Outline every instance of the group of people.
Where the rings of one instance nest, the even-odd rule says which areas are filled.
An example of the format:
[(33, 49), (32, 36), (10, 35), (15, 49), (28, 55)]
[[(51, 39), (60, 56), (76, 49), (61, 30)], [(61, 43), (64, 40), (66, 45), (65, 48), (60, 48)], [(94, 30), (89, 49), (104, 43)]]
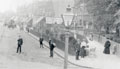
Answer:
[[(79, 56), (80, 54), (83, 59), (86, 55), (86, 52), (85, 47), (86, 49), (87, 45), (84, 39), (83, 42), (79, 43), (81, 42), (78, 40), (75, 47), (76, 51), (76, 58), (78, 61), (79, 58)], [(53, 57), (53, 51), (56, 46), (56, 45), (50, 38), (49, 41), (49, 45), (50, 53), (50, 57)], [(21, 53), (21, 48), (23, 44), (23, 40), (21, 36), (20, 35), (17, 41), (18, 41), (17, 53)], [(45, 40), (41, 37), (39, 38), (40, 48), (44, 48), (43, 45), (43, 41)]]
[[(77, 60), (79, 60), (79, 56), (81, 56), (81, 58), (83, 58), (88, 55), (87, 50), (88, 47), (89, 49), (89, 45), (87, 45), (87, 43), (85, 39), (84, 38), (82, 42), (79, 41), (81, 40), (78, 39), (75, 45), (76, 59)], [(109, 38), (105, 43), (104, 48), (105, 46), (103, 53), (108, 54), (110, 54), (110, 48), (111, 44), (109, 40)], [(49, 41), (49, 45), (50, 53), (50, 57), (53, 57), (53, 51), (56, 46), (56, 45), (50, 38)], [(18, 41), (17, 39), (18, 43), (17, 52), (16, 53), (18, 53), (18, 52), (21, 53), (21, 48), (23, 44), (23, 40), (21, 36), (20, 35)], [(39, 39), (40, 44), (40, 48), (45, 48), (43, 46), (43, 42), (44, 40), (41, 36)]]
[[(50, 38), (49, 41), (49, 45), (50, 53), (50, 57), (53, 57), (53, 51), (56, 46), (55, 42), (54, 44), (53, 42)], [(41, 37), (40, 39), (39, 37), (40, 47), (40, 48), (44, 48), (43, 45), (43, 41), (45, 40)]]
[[(22, 48), (23, 42), (23, 40), (21, 36), (19, 36), (18, 41), (17, 39), (18, 44), (16, 53), (21, 53), (22, 51), (21, 46)], [(50, 57), (53, 57), (53, 51), (56, 46), (55, 42), (54, 44), (53, 42), (50, 38), (49, 41), (49, 45), (50, 53)], [(40, 48), (44, 48), (43, 45), (43, 41), (45, 40), (41, 37), (39, 38)]]
[(76, 56), (76, 60), (79, 60), (79, 56), (81, 56), (81, 58), (85, 58), (83, 57), (87, 56), (87, 52), (86, 48), (88, 48), (87, 42), (86, 42), (84, 38), (82, 42), (79, 41), (81, 40), (78, 39), (76, 44), (75, 45)]
[[(90, 55), (90, 53), (92, 49), (97, 49), (95, 48), (89, 48), (89, 46), (85, 40), (83, 38), (83, 41), (81, 43), (79, 39), (78, 38), (76, 45), (75, 44), (76, 56), (76, 60), (79, 60), (79, 56), (81, 56), (81, 58), (85, 58), (83, 57)], [(105, 43), (103, 53), (106, 54), (110, 54), (110, 49), (111, 43), (108, 37)], [(96, 54), (91, 54), (94, 55)], [(95, 51), (94, 50), (94, 52), (95, 52)]]

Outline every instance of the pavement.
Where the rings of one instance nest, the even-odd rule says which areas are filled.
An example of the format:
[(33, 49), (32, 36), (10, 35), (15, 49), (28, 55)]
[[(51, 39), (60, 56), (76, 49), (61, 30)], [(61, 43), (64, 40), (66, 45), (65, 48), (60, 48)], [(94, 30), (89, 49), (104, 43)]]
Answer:
[[(40, 48), (39, 43), (37, 40), (32, 37), (28, 34), (23, 31), (21, 31), (18, 29), (8, 29), (8, 28), (1, 25), (0, 26), (0, 32), (1, 30), (0, 35), (0, 60), (1, 58), (0, 63), (0, 69), (63, 69), (64, 65), (64, 60), (56, 54), (55, 53), (53, 58), (50, 58), (49, 56), (49, 48), (48, 48), (44, 46), (44, 48)], [(22, 52), (21, 54), (17, 53), (16, 52), (17, 44), (17, 40), (19, 35), (21, 35), (23, 39), (24, 42), (22, 46)], [(68, 64), (68, 69), (87, 69), (85, 68), (84, 68), (72, 65), (73, 64)]]
[[(44, 47), (46, 48), (40, 48), (39, 44), (38, 37), (35, 36), (29, 33), (22, 31), (21, 31), (18, 29), (9, 29), (6, 27), (2, 26), (2, 24), (0, 24), (0, 57), (0, 69), (63, 69), (64, 65), (64, 52), (57, 48), (56, 47), (54, 53), (55, 53), (53, 58), (51, 58), (49, 57), (49, 53), (48, 42), (44, 41)], [(108, 55), (103, 54), (104, 46), (96, 41), (89, 41), (89, 45), (92, 47), (96, 47), (95, 56), (89, 56), (84, 58), (80, 58), (80, 60), (75, 60), (75, 56), (68, 55), (69, 59), (68, 69), (120, 69), (120, 58), (117, 56), (112, 54)], [(19, 35), (21, 35), (23, 37), (24, 43), (22, 47), (22, 54), (20, 54), (16, 53), (17, 44), (17, 40)]]
[[(68, 55), (68, 58), (69, 62), (77, 66), (79, 66), (85, 68), (100, 69), (120, 69), (120, 65), (119, 67), (120, 63), (120, 57), (116, 56), (117, 55), (109, 54), (110, 55), (103, 54), (104, 46), (103, 45), (105, 44), (100, 44), (99, 42), (92, 40), (94, 41), (90, 41), (89, 39), (89, 44), (88, 44), (91, 48), (95, 47), (96, 49), (93, 56), (91, 56), (91, 55), (84, 58), (80, 58), (80, 60), (75, 60), (75, 56)], [(60, 55), (60, 56), (64, 58), (64, 52), (57, 48), (55, 48), (55, 52)], [(39, 38), (30, 33), (28, 34), (33, 37), (37, 40), (39, 39)], [(44, 43), (47, 47), (48, 46), (48, 42), (44, 41)]]

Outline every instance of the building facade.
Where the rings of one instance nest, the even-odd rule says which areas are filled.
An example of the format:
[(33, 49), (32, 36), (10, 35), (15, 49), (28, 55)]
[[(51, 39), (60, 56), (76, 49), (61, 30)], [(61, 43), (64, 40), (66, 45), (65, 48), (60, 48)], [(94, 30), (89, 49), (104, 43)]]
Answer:
[(77, 15), (75, 21), (77, 25), (75, 25), (85, 29), (92, 29), (93, 27), (93, 22), (92, 15), (88, 13), (86, 5), (87, 4), (82, 1), (84, 0), (74, 0), (74, 14), (76, 14)]

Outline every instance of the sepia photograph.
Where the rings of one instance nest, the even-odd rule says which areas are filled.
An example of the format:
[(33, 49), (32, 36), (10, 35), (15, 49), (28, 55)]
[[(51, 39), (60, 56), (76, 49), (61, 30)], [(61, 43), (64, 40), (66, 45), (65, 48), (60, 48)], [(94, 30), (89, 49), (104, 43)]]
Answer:
[(120, 69), (120, 0), (0, 0), (0, 69)]

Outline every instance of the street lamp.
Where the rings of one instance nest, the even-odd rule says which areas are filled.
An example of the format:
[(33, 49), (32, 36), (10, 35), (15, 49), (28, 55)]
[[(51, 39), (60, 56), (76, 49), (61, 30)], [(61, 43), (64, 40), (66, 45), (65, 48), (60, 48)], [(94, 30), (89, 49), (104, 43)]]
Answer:
[(67, 30), (66, 32), (65, 41), (65, 49), (64, 62), (64, 69), (67, 69), (68, 61), (68, 53), (69, 39), (69, 29), (71, 24), (73, 20), (74, 15), (71, 11), (71, 8), (69, 4), (68, 7), (66, 9), (66, 13), (62, 14), (61, 16), (63, 20), (63, 22)]

